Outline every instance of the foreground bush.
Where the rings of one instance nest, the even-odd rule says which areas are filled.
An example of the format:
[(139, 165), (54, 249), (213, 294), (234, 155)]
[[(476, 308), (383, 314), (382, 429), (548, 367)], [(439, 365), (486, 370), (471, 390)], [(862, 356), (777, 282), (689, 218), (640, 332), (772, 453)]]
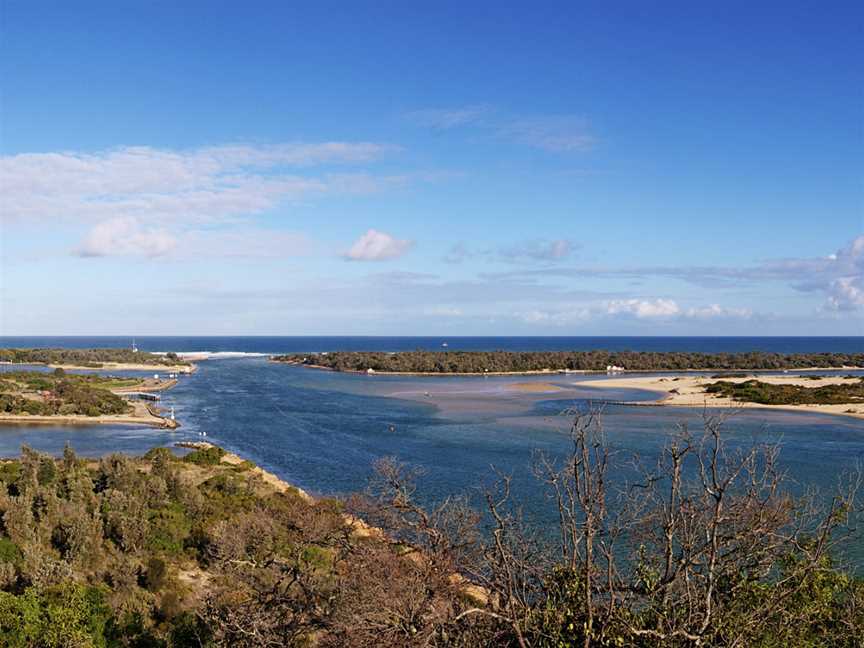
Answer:
[[(486, 495), (487, 509), (482, 515), (457, 497), (430, 508), (418, 504), (412, 472), (392, 460), (381, 460), (368, 492), (345, 503), (332, 500), (311, 501), (295, 490), (267, 484), (257, 471), (224, 464), (220, 448), (183, 461), (165, 449), (154, 449), (140, 460), (114, 454), (97, 461), (80, 460), (69, 448), (58, 461), (24, 448), (20, 460), (0, 463), (0, 646), (256, 647), (261, 646), (558, 646), (858, 646), (864, 633), (864, 583), (832, 563), (833, 548), (856, 513), (853, 481), (820, 509), (813, 500), (795, 499), (785, 491), (774, 446), (729, 450), (722, 440), (722, 420), (709, 419), (699, 436), (685, 430), (671, 439), (662, 457), (617, 497), (610, 490), (612, 462), (598, 416), (578, 414), (572, 427), (573, 453), (566, 458), (537, 457), (536, 472), (547, 486), (559, 513), (557, 529), (531, 529), (512, 502), (508, 477)], [(357, 514), (379, 526), (376, 530), (357, 522)]]

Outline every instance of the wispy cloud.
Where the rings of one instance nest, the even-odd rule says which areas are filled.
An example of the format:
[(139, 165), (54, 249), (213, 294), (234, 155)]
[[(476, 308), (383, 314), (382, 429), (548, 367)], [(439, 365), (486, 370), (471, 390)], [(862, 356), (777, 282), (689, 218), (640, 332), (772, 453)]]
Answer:
[(533, 264), (547, 264), (561, 262), (571, 257), (579, 245), (567, 239), (535, 239), (520, 241), (513, 244), (479, 250), (473, 250), (463, 242), (457, 243), (450, 248), (443, 258), (446, 263), (453, 264), (459, 264), (467, 260), (478, 258), (488, 262), (495, 262)]
[(10, 221), (70, 221), (99, 222), (119, 218), (132, 218), (150, 222), (211, 222), (260, 214), (284, 201), (296, 200), (310, 194), (365, 192), (394, 183), (394, 178), (342, 173), (310, 174), (311, 167), (352, 165), (371, 162), (394, 150), (392, 146), (373, 143), (324, 142), (319, 144), (231, 145), (176, 151), (143, 147), (127, 147), (95, 153), (60, 152), (19, 154), (0, 158), (0, 183), (4, 204), (2, 219)]
[(463, 243), (457, 243), (450, 248), (443, 258), (445, 263), (454, 264), (460, 264), (473, 256), (473, 255), (469, 248)]
[(436, 130), (451, 130), (459, 128), (474, 128), (492, 137), (523, 144), (535, 148), (557, 153), (585, 152), (593, 148), (598, 140), (591, 132), (588, 120), (582, 116), (570, 114), (532, 115), (511, 115), (487, 105), (472, 105), (460, 107), (423, 109), (407, 113), (407, 118), (417, 125)]
[(231, 227), (212, 230), (195, 229), (172, 233), (163, 228), (149, 227), (132, 218), (120, 217), (99, 223), (92, 228), (78, 246), (71, 251), (73, 255), (85, 258), (124, 256), (153, 258), (158, 257), (170, 260), (184, 260), (204, 258), (285, 258), (306, 255), (316, 246), (309, 238), (299, 233), (255, 227)]
[(515, 245), (498, 250), (498, 256), (504, 260), (516, 262), (523, 261), (553, 262), (563, 260), (571, 256), (577, 246), (567, 239), (556, 239), (554, 240), (535, 240), (525, 241)]
[(499, 125), (499, 134), (503, 136), (536, 148), (558, 153), (579, 152), (584, 152), (594, 148), (597, 139), (590, 132), (587, 120), (581, 117), (569, 115), (553, 115), (527, 118), (519, 118)]
[(652, 277), (680, 280), (700, 287), (729, 289), (766, 282), (785, 283), (796, 291), (822, 294), (824, 301), (823, 309), (831, 311), (856, 311), (864, 307), (864, 235), (859, 235), (834, 253), (824, 256), (774, 259), (744, 267), (716, 266), (610, 266), (606, 265), (562, 266), (516, 269), (504, 272), (488, 272), (481, 276), (490, 279), (581, 279), (596, 278), (641, 279)]
[(371, 228), (357, 240), (345, 254), (345, 259), (353, 261), (382, 261), (396, 259), (406, 253), (413, 245), (413, 241), (394, 238), (389, 234)]
[(489, 105), (475, 105), (458, 108), (434, 108), (411, 111), (406, 115), (409, 120), (420, 126), (441, 130), (445, 130), (469, 124), (483, 122), (495, 113)]

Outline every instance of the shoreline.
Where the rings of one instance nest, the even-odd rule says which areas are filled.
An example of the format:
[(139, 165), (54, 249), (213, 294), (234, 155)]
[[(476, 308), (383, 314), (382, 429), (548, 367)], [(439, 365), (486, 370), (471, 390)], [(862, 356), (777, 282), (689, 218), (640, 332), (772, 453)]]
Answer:
[(156, 373), (168, 373), (189, 374), (193, 373), (197, 370), (197, 366), (193, 363), (186, 365), (159, 365), (143, 363), (121, 363), (107, 362), (101, 363), (99, 367), (90, 367), (82, 365), (35, 362), (18, 363), (6, 361), (0, 361), (0, 365), (19, 366), (44, 366), (55, 369), (97, 371), (113, 370), (122, 371), (153, 371)]
[[(155, 406), (138, 400), (128, 402), (134, 411), (128, 414), (113, 414), (94, 416), (89, 416), (78, 414), (52, 415), (10, 414), (0, 413), (0, 425), (14, 426), (39, 425), (77, 426), (100, 425), (141, 425), (174, 430), (181, 426), (178, 421), (155, 413)], [(177, 378), (161, 381), (145, 378), (136, 385), (107, 390), (118, 396), (130, 393), (167, 391), (178, 384)]]
[(146, 416), (136, 413), (129, 415), (102, 415), (94, 417), (83, 415), (64, 415), (60, 416), (0, 414), (0, 425), (11, 426), (43, 425), (72, 426), (125, 425), (134, 425), (154, 427), (165, 429), (178, 429), (181, 425), (176, 421), (150, 413)]
[[(611, 377), (607, 380), (592, 381), (583, 383), (577, 383), (579, 387), (586, 387), (590, 389), (617, 388), (641, 390), (657, 394), (658, 399), (647, 401), (607, 401), (615, 404), (638, 407), (675, 407), (698, 408), (712, 407), (738, 409), (759, 409), (805, 413), (826, 414), (858, 419), (864, 419), (864, 400), (860, 403), (825, 404), (767, 404), (734, 400), (728, 397), (705, 393), (704, 388), (705, 384), (717, 381), (709, 377), (693, 376), (659, 375), (624, 378)], [(839, 376), (815, 381), (807, 377), (804, 382), (797, 375), (777, 375), (761, 376), (760, 381), (780, 385), (801, 385), (807, 387), (817, 387), (832, 384), (843, 384), (848, 380)], [(755, 375), (742, 378), (723, 378), (730, 382), (738, 383), (753, 379)]]
[[(252, 473), (260, 476), (264, 482), (268, 484), (281, 493), (292, 492), (296, 494), (308, 504), (314, 505), (318, 500), (302, 489), (285, 481), (250, 460), (244, 460), (241, 456), (223, 449), (225, 453), (220, 460), (220, 464), (237, 465), (247, 461), (253, 464)], [(342, 512), (342, 518), (355, 536), (359, 538), (367, 538), (371, 537), (383, 541), (394, 542), (383, 529), (369, 524), (361, 518)], [(488, 590), (455, 572), (449, 577), (452, 583), (458, 586), (463, 594), (478, 604), (485, 605), (489, 599)], [(206, 449), (214, 447), (222, 447), (206, 441), (181, 441), (175, 443), (174, 447), (197, 449)], [(403, 554), (413, 560), (422, 559), (422, 555), (415, 546), (412, 550)]]
[(550, 369), (504, 372), (429, 372), (370, 370), (364, 370), (352, 369), (340, 370), (325, 366), (282, 360), (276, 360), (271, 357), (268, 361), (277, 364), (283, 364), (321, 371), (328, 371), (336, 373), (376, 376), (452, 377), (465, 376), (517, 376), (592, 375), (613, 377), (624, 374), (649, 374), (653, 375), (662, 373), (675, 374), (724, 373), (745, 373), (757, 375), (773, 375), (779, 372), (786, 372), (790, 374), (799, 372), (862, 371), (864, 367), (852, 366), (830, 367), (815, 367), (780, 369), (729, 369), (723, 368), (683, 369), (621, 370), (610, 374), (603, 370), (579, 369), (581, 370)]

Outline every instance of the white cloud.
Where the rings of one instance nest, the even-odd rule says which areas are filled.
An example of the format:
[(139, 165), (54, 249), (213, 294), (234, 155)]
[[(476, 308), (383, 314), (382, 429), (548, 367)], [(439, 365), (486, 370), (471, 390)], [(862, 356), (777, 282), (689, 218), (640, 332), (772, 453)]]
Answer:
[(828, 294), (827, 303), (827, 309), (841, 311), (852, 311), (864, 307), (864, 235), (855, 238), (850, 243), (835, 254), (829, 256), (827, 260), (830, 267), (830, 272), (836, 276), (828, 282), (825, 290)]
[(118, 256), (162, 257), (185, 260), (208, 257), (230, 257), (279, 258), (298, 256), (309, 253), (314, 244), (304, 235), (292, 232), (243, 227), (214, 230), (189, 230), (175, 235), (162, 228), (146, 227), (135, 219), (122, 217), (104, 221), (94, 226), (79, 245), (73, 251), (74, 255), (88, 258)]
[(84, 257), (96, 257), (130, 255), (137, 255), (149, 257), (162, 256), (172, 251), (176, 246), (177, 242), (175, 238), (165, 230), (144, 227), (133, 218), (116, 218), (100, 223), (94, 227), (79, 247), (75, 250), (75, 254)]
[(606, 303), (606, 313), (610, 315), (615, 315), (622, 314), (631, 315), (641, 319), (654, 318), (666, 318), (678, 315), (681, 311), (678, 305), (673, 299), (658, 299), (652, 300), (626, 299), (618, 300), (613, 300)]
[(736, 318), (748, 318), (752, 316), (752, 312), (748, 309), (729, 308), (723, 307), (717, 304), (713, 304), (703, 307), (695, 307), (691, 308), (686, 311), (686, 317), (696, 319)]
[(380, 261), (398, 258), (408, 251), (413, 245), (413, 241), (397, 239), (386, 233), (371, 228), (357, 240), (345, 254), (346, 259), (357, 261)]
[(564, 326), (586, 321), (590, 319), (592, 315), (591, 311), (588, 307), (573, 306), (569, 306), (555, 311), (535, 309), (526, 311), (515, 312), (515, 317), (525, 323), (530, 324), (557, 326)]
[(133, 218), (141, 221), (172, 223), (217, 222), (260, 214), (284, 201), (296, 200), (309, 194), (357, 192), (368, 192), (378, 186), (391, 184), (394, 179), (360, 174), (300, 175), (300, 171), (316, 165), (352, 164), (370, 162), (393, 150), (391, 146), (372, 143), (325, 142), (316, 144), (232, 145), (175, 151), (145, 147), (126, 147), (95, 153), (66, 152), (52, 153), (31, 153), (0, 157), (0, 189), (3, 195), (3, 220), (32, 222), (38, 220), (96, 222), (117, 218)]
[(827, 309), (837, 311), (852, 311), (864, 306), (864, 278), (860, 276), (853, 276), (843, 277), (833, 280), (829, 285), (828, 292)]

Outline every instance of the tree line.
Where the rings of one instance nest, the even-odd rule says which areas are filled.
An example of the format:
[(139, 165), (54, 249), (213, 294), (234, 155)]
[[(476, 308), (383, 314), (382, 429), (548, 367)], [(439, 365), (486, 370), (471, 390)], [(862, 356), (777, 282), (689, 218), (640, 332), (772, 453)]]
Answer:
[(106, 348), (84, 349), (36, 348), (0, 348), (0, 362), (4, 362), (20, 364), (48, 364), (80, 366), (98, 368), (105, 363), (145, 364), (157, 366), (163, 365), (167, 366), (184, 365), (189, 363), (179, 359), (175, 353), (168, 353), (164, 356), (145, 352), (137, 352), (130, 349), (112, 349)]
[(604, 351), (551, 351), (529, 352), (497, 351), (416, 351), (390, 353), (378, 352), (334, 352), (314, 354), (294, 354), (273, 356), (273, 360), (298, 364), (319, 366), (339, 371), (373, 371), (431, 373), (481, 373), (544, 371), (605, 371), (610, 366), (622, 367), (628, 371), (739, 370), (774, 370), (816, 368), (864, 367), (864, 354), (835, 353), (787, 354), (761, 352), (727, 353)]

